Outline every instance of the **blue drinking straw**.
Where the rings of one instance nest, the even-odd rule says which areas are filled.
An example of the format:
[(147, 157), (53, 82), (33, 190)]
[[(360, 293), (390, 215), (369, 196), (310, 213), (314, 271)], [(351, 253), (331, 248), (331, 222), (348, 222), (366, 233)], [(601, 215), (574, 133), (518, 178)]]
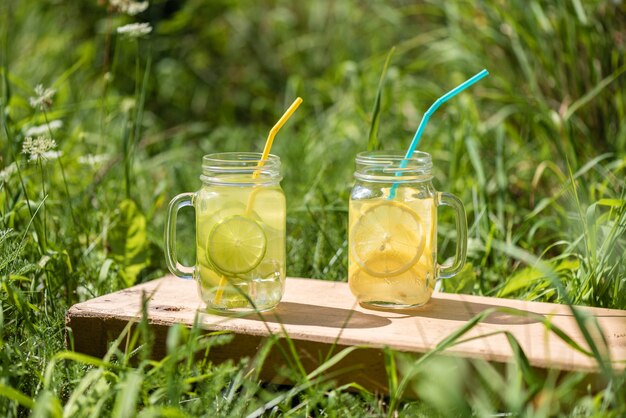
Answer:
[[(489, 74), (487, 70), (483, 68), (483, 70), (437, 99), (424, 114), (407, 152), (404, 158), (400, 164), (399, 168), (405, 168), (408, 164), (408, 159), (412, 156), (416, 149), (430, 116), (438, 109), (440, 105), (469, 87)], [(395, 196), (398, 183), (396, 182), (392, 186), (388, 200), (392, 200)], [(396, 176), (400, 176), (402, 172), (396, 172)]]

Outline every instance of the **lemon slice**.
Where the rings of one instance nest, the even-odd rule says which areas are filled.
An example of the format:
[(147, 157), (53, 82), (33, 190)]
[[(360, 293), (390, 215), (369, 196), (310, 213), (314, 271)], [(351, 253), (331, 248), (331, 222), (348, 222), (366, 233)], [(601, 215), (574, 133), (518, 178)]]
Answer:
[(350, 277), (349, 283), (351, 291), (355, 294), (359, 301), (380, 306), (390, 305), (413, 306), (417, 306), (422, 305), (430, 299), (434, 286), (434, 275), (432, 268), (428, 268), (420, 263), (418, 263), (402, 273), (393, 277), (384, 279), (370, 275), (361, 268), (357, 267)]
[(356, 222), (352, 228), (351, 235), (351, 247), (355, 261), (368, 273), (377, 277), (391, 277), (404, 273), (414, 265), (423, 253), (425, 243), (423, 223), (417, 214), (405, 205), (391, 201), (387, 201), (374, 206), (366, 210)]
[(212, 228), (207, 241), (207, 257), (211, 264), (221, 271), (227, 274), (239, 274), (251, 271), (261, 262), (266, 252), (267, 240), (261, 225), (253, 219), (239, 215), (235, 215), (223, 219)]

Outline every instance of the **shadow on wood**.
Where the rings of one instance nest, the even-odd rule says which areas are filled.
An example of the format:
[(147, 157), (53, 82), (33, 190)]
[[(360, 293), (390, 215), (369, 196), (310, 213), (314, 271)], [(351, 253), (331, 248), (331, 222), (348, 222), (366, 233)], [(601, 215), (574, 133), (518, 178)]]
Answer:
[[(493, 308), (507, 308), (503, 311), (495, 311), (462, 336), (465, 341), (448, 348), (444, 354), (502, 364), (514, 361), (515, 356), (503, 330), (515, 337), (531, 365), (537, 370), (546, 369), (597, 373), (599, 369), (594, 359), (572, 348), (539, 320), (545, 318), (565, 332), (573, 341), (588, 350), (587, 344), (568, 306), (454, 294), (435, 294), (429, 303), (421, 308), (400, 311), (364, 308), (355, 303), (346, 283), (304, 279), (288, 279), (284, 299), (273, 312), (236, 317), (226, 317), (205, 313), (194, 283), (169, 276), (75, 305), (68, 312), (66, 320), (76, 350), (99, 358), (105, 354), (111, 341), (115, 340), (128, 323), (138, 321), (141, 315), (142, 295), (149, 295), (148, 320), (155, 333), (154, 358), (165, 356), (165, 345), (168, 329), (176, 323), (191, 327), (197, 321), (205, 331), (228, 331), (234, 334), (234, 340), (227, 345), (212, 347), (210, 359), (215, 362), (254, 356), (271, 335), (289, 335), (308, 373), (318, 367), (328, 355), (349, 347), (359, 346), (331, 370), (340, 372), (335, 378), (340, 383), (356, 382), (371, 390), (385, 392), (387, 381), (384, 358), (385, 347), (417, 357), (434, 349), (440, 342), (463, 326), (477, 314)], [(626, 368), (626, 311), (591, 308), (579, 308), (582, 312), (596, 319), (606, 338), (607, 346), (599, 332), (591, 333), (595, 343), (609, 351), (616, 371)], [(283, 339), (269, 354), (260, 377), (265, 380), (281, 383), (277, 370), (286, 363), (285, 343)]]

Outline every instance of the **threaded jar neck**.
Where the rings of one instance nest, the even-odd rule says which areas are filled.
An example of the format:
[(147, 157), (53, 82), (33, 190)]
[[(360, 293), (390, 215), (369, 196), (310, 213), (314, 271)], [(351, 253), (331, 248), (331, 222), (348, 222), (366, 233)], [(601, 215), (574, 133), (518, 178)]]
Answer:
[[(432, 159), (429, 153), (417, 151), (408, 159), (404, 158), (404, 152), (398, 151), (368, 151), (357, 154), (356, 159), (356, 170), (354, 175), (357, 180), (372, 182), (389, 183), (394, 182), (398, 183), (421, 182), (432, 181)], [(403, 161), (406, 161), (406, 166), (401, 168)]]
[(270, 154), (267, 159), (263, 160), (261, 153), (251, 152), (225, 152), (205, 155), (202, 160), (202, 174), (200, 178), (203, 183), (246, 186), (278, 184), (282, 179), (280, 172), (281, 162), (278, 156)]

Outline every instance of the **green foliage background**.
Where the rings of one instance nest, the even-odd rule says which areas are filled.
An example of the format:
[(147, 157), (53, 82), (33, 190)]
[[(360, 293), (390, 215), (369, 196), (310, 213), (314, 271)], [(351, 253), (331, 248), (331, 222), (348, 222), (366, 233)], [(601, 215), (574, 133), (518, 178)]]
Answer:
[[(385, 398), (333, 386), (332, 381), (291, 372), (299, 390), (259, 385), (243, 364), (193, 363), (193, 355), (229, 337), (202, 336), (197, 330), (173, 329), (168, 340), (171, 356), (158, 363), (147, 360), (150, 339), (147, 327), (134, 333), (138, 351), (117, 347), (107, 359), (90, 359), (64, 349), (63, 313), (76, 302), (164, 275), (162, 234), (166, 204), (177, 193), (199, 189), (200, 155), (223, 151), (260, 151), (269, 128), (297, 95), (305, 102), (280, 132), (272, 151), (282, 158), (288, 209), (288, 275), (329, 280), (347, 280), (346, 222), (355, 153), (367, 149), (381, 72), (390, 48), (395, 47), (380, 93), (378, 145), (385, 149), (406, 149), (423, 113), (437, 97), (485, 67), (492, 75), (440, 108), (429, 123), (419, 148), (433, 154), (437, 189), (457, 194), (466, 205), (470, 230), (468, 263), (462, 274), (443, 283), (444, 291), (626, 309), (626, 6), (622, 0), (404, 1), (151, 1), (148, 10), (133, 17), (114, 11), (106, 1), (60, 1), (4, 0), (0, 6), (0, 315), (0, 414), (67, 415), (244, 415), (266, 407), (265, 414), (322, 415), (487, 415), (498, 412), (543, 416), (557, 413), (618, 416), (626, 411), (624, 376), (614, 376), (602, 391), (576, 392), (583, 375), (539, 379), (517, 363), (501, 373), (491, 365), (432, 357), (408, 383), (420, 396), (418, 402), (398, 402), (400, 392)], [(62, 157), (32, 162), (21, 150), (29, 128), (40, 125), (56, 142)], [(453, 251), (454, 239), (449, 215), (442, 210), (439, 234), (441, 262)], [(153, 33), (139, 40), (120, 37), (115, 28), (131, 22), (148, 22)], [(44, 111), (28, 104), (37, 84), (56, 89), (52, 105)], [(181, 243), (187, 264), (194, 259), (191, 239)], [(181, 235), (193, 236), (191, 212)], [(398, 357), (389, 374), (407, 367)], [(64, 125), (47, 131), (56, 119)]]

